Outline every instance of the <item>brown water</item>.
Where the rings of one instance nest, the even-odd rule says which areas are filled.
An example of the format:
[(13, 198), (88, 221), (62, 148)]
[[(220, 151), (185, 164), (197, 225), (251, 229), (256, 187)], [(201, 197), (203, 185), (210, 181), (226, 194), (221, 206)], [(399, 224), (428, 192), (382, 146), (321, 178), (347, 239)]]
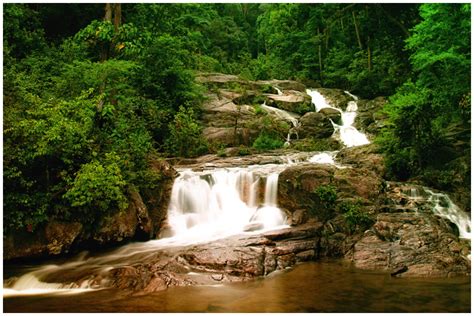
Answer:
[(470, 277), (443, 279), (413, 279), (393, 278), (386, 274), (358, 271), (339, 261), (300, 264), (292, 269), (276, 273), (265, 278), (243, 283), (228, 284), (217, 287), (208, 286), (172, 288), (165, 291), (141, 296), (135, 296), (123, 291), (111, 290), (104, 290), (73, 295), (41, 295), (4, 298), (4, 312), (224, 312), (470, 312)]

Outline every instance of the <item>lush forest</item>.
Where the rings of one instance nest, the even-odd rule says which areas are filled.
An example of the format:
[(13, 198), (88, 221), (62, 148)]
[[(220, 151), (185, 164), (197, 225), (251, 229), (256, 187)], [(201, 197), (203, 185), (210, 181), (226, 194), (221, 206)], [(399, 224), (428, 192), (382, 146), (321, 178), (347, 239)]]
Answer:
[(416, 177), (441, 189), (470, 184), (470, 124), (471, 110), (470, 75), (471, 45), (470, 4), (257, 4), (4, 4), (4, 24), (3, 43), (4, 231), (19, 229), (31, 231), (51, 219), (70, 221), (78, 219), (93, 227), (99, 219), (127, 206), (127, 192), (132, 187), (140, 189), (162, 176), (148, 168), (148, 160), (174, 156), (196, 156), (216, 150), (201, 137), (200, 108), (205, 90), (194, 79), (199, 72), (216, 72), (239, 75), (242, 79), (294, 79), (312, 87), (342, 88), (367, 99), (382, 96), (390, 98), (385, 110), (389, 118), (387, 126), (377, 141), (385, 155), (390, 178), (403, 180)]

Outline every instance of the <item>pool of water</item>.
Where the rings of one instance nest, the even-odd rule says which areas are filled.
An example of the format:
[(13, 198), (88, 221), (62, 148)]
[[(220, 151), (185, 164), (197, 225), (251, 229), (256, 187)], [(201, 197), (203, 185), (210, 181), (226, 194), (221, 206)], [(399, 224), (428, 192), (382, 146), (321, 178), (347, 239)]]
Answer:
[(71, 295), (55, 294), (9, 297), (4, 297), (4, 312), (187, 312), (368, 312), (471, 312), (471, 281), (469, 277), (442, 279), (414, 279), (394, 278), (386, 274), (356, 270), (342, 261), (326, 261), (300, 264), (291, 269), (274, 273), (265, 278), (247, 282), (222, 285), (217, 287), (208, 286), (171, 288), (165, 291), (138, 296), (128, 292), (113, 290), (103, 290)]

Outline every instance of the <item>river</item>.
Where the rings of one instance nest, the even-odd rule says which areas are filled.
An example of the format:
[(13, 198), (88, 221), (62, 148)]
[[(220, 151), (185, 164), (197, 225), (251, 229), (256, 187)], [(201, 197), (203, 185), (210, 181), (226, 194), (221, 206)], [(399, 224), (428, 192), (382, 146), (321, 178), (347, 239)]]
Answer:
[(406, 278), (396, 278), (387, 274), (356, 270), (343, 261), (323, 261), (321, 262), (304, 263), (283, 271), (278, 271), (266, 277), (247, 282), (226, 284), (217, 287), (205, 286), (176, 287), (160, 292), (135, 297), (129, 292), (114, 290), (103, 290), (71, 295), (50, 294), (29, 296), (4, 297), (4, 312), (136, 312), (323, 312), (470, 312), (470, 277), (442, 279)]

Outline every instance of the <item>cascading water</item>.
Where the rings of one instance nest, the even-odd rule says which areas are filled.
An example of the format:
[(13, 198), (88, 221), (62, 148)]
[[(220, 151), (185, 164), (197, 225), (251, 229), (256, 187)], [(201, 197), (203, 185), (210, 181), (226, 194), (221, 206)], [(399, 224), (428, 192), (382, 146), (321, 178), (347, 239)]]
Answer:
[[(264, 229), (274, 228), (285, 224), (285, 217), (277, 205), (277, 197), (278, 173), (271, 173), (265, 179), (248, 170), (242, 169), (229, 170), (221, 169), (206, 173), (185, 171), (175, 180), (168, 212), (168, 223), (172, 238), (186, 243), (206, 241), (224, 237), (245, 231), (249, 224), (258, 223)], [(263, 207), (258, 208), (259, 181), (266, 181)]]
[(443, 218), (445, 218), (451, 222), (456, 225), (459, 231), (459, 237), (462, 238), (471, 240), (472, 233), (471, 232), (471, 220), (468, 214), (464, 212), (457, 206), (453, 203), (449, 196), (443, 193), (437, 193), (425, 187), (424, 190), (429, 196), (428, 201), (433, 203), (433, 213)]
[(283, 93), (279, 88), (275, 87), (274, 88), (277, 92), (278, 95), (283, 95)]
[(331, 106), (326, 100), (323, 95), (316, 90), (307, 89), (307, 94), (311, 96), (312, 102), (315, 106), (315, 111), (318, 112), (322, 109), (327, 108), (335, 109), (341, 113), (342, 126), (331, 121), (336, 131), (339, 132), (339, 136), (343, 144), (348, 147), (358, 146), (370, 143), (366, 135), (360, 132), (353, 126), (357, 113), (358, 108), (357, 105), (357, 97), (353, 95), (346, 91), (346, 94), (350, 95), (354, 100), (349, 102), (347, 106), (346, 111), (342, 111), (341, 109)]

